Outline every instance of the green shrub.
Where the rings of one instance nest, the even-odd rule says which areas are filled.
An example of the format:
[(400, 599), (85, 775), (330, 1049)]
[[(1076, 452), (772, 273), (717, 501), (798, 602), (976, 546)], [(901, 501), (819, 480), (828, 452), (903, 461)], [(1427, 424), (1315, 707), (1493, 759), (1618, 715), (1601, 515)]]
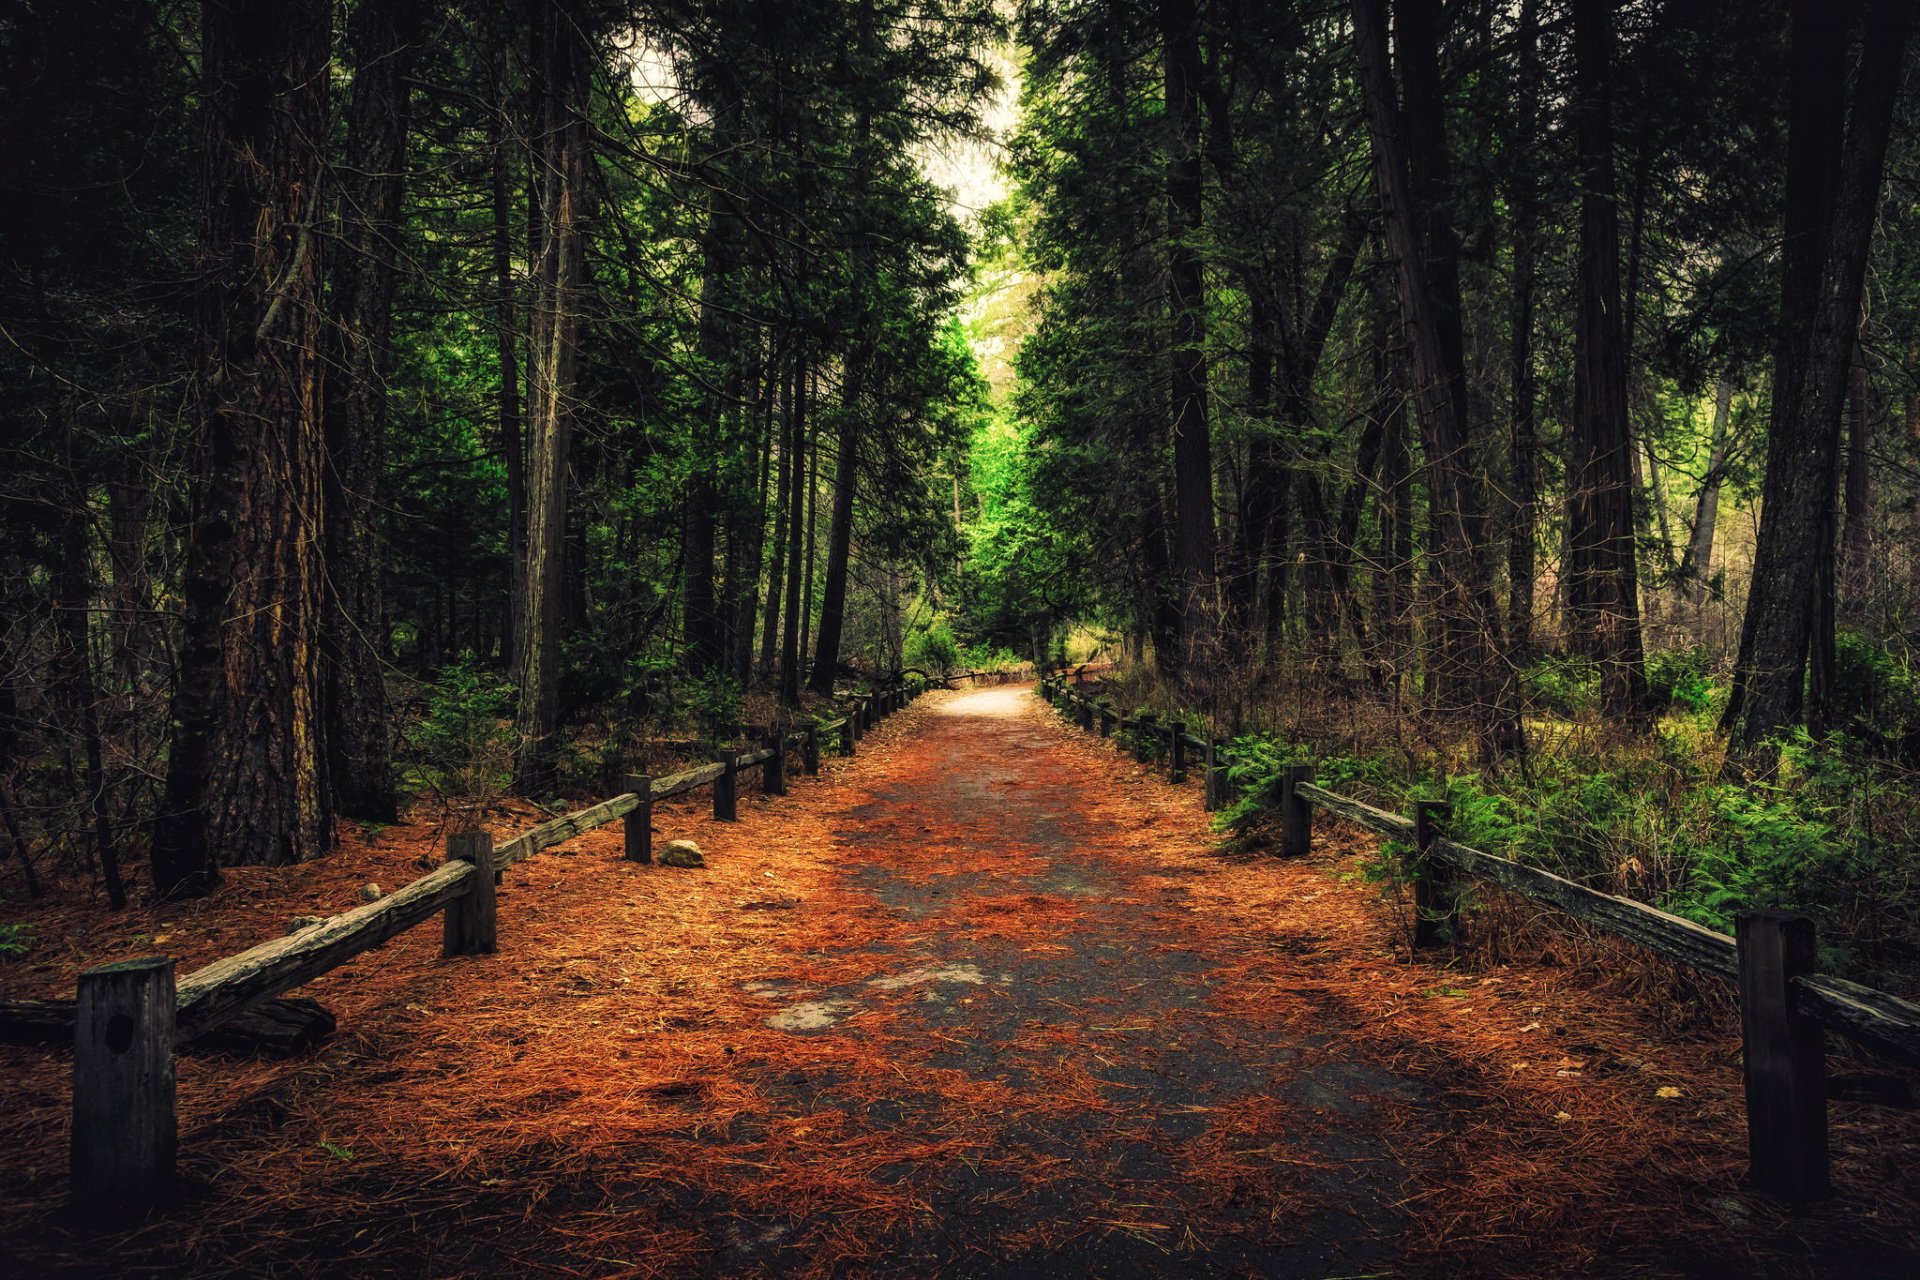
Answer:
[(1645, 657), (1645, 672), (1650, 702), (1656, 711), (1671, 707), (1699, 714), (1711, 708), (1717, 688), (1708, 671), (1708, 656), (1702, 648), (1685, 650), (1655, 651)]
[(31, 926), (23, 923), (0, 924), (0, 958), (10, 959), (25, 956), (30, 951), (34, 936)]
[(1522, 688), (1530, 702), (1540, 709), (1570, 718), (1585, 718), (1597, 711), (1599, 705), (1600, 683), (1598, 668), (1591, 660), (1578, 656), (1549, 656), (1541, 658), (1521, 673)]
[(975, 645), (959, 645), (955, 664), (958, 668), (973, 671), (996, 671), (1017, 668), (1023, 665), (1023, 660), (1007, 647), (987, 644)]
[(743, 697), (739, 684), (731, 675), (717, 671), (693, 678), (687, 682), (687, 708), (693, 717), (701, 736), (717, 742), (739, 723), (742, 711)]
[(1920, 683), (1894, 653), (1857, 632), (1843, 631), (1836, 634), (1834, 682), (1829, 701), (1833, 723), (1863, 737), (1876, 746), (1897, 740), (1920, 727)]
[(456, 660), (444, 666), (424, 688), (425, 712), (408, 737), (414, 761), (432, 787), (455, 794), (472, 795), (498, 789), (510, 774), (513, 731), (507, 717), (513, 698), (509, 684), (470, 652), (463, 652)]
[(903, 645), (903, 661), (906, 666), (943, 674), (960, 665), (960, 647), (944, 619), (935, 619), (917, 626), (907, 636)]

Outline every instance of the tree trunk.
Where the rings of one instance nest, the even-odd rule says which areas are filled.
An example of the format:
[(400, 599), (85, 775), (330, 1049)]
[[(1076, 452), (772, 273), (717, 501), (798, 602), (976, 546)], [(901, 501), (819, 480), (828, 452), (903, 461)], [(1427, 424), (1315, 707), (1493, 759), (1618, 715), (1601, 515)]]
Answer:
[(1406, 0), (1395, 9), (1405, 102), (1402, 108), (1388, 52), (1388, 0), (1353, 0), (1355, 36), (1378, 187), (1392, 256), (1413, 384), (1413, 397), (1425, 447), (1441, 641), (1433, 682), (1439, 711), (1466, 716), (1476, 725), (1483, 755), (1492, 760), (1523, 750), (1514, 677), (1506, 663), (1500, 623), (1483, 554), (1485, 519), (1470, 449), (1456, 249), (1451, 216), (1444, 198), (1447, 187), (1443, 103), (1437, 67), (1437, 0)]
[(1634, 533), (1633, 442), (1628, 418), (1626, 353), (1620, 314), (1620, 288), (1610, 89), (1613, 0), (1574, 0), (1575, 111), (1582, 180), (1578, 305), (1575, 317), (1575, 403), (1569, 443), (1570, 634), (1577, 648), (1600, 666), (1603, 713), (1614, 722), (1644, 726), (1647, 717)]
[[(1752, 755), (1767, 737), (1798, 720), (1804, 707), (1803, 676), (1812, 668), (1813, 719), (1818, 725), (1832, 670), (1832, 578), (1840, 423), (1865, 271), (1911, 13), (1904, 0), (1871, 0), (1843, 143), (1839, 138), (1845, 50), (1828, 7), (1803, 0), (1795, 6), (1792, 100), (1790, 109), (1787, 220), (1774, 405), (1756, 556), (1734, 684), (1725, 716), (1730, 764)], [(1837, 189), (1827, 159), (1836, 153), (1839, 165)]]
[(803, 352), (796, 357), (792, 398), (789, 404), (786, 451), (791, 455), (793, 491), (789, 500), (786, 525), (787, 573), (785, 614), (781, 656), (781, 703), (790, 707), (799, 705), (806, 606), (802, 599), (804, 581), (810, 576), (810, 535), (812, 476), (808, 459), (806, 427), (807, 396), (812, 375)]
[(521, 795), (551, 791), (556, 768), (560, 640), (564, 610), (567, 514), (575, 376), (585, 274), (583, 247), (589, 138), (586, 110), (589, 47), (574, 10), (556, 2), (539, 11), (534, 66), (540, 122), (535, 145), (541, 246), (533, 283), (528, 368), (528, 516), (524, 614), (528, 636), (519, 660), (514, 782)]
[(334, 259), (332, 369), (326, 396), (327, 489), (326, 742), (335, 807), (347, 817), (389, 823), (397, 817), (391, 765), (389, 712), (386, 694), (387, 628), (377, 516), (382, 507), (388, 379), (392, 364), (390, 334), (406, 164), (411, 66), (417, 49), (421, 10), (417, 0), (369, 0), (354, 11), (350, 33), (356, 68), (347, 123), (347, 160), (342, 183), (339, 251)]
[[(804, 550), (802, 562), (802, 597), (795, 680), (800, 680), (800, 665), (811, 651), (812, 630), (815, 599), (817, 523), (818, 519), (819, 459), (820, 450), (817, 429), (809, 432), (808, 463), (805, 492), (804, 529)], [(818, 385), (809, 374), (809, 401), (817, 399)]]
[(1213, 633), (1215, 613), (1215, 519), (1205, 343), (1206, 295), (1198, 244), (1203, 222), (1203, 179), (1200, 140), (1200, 18), (1192, 0), (1159, 0), (1158, 13), (1164, 45), (1164, 78), (1168, 140), (1168, 275), (1171, 316), (1171, 401), (1176, 529), (1175, 573), (1180, 593), (1180, 661), (1184, 667), (1207, 653)]
[(831, 696), (838, 665), (846, 605), (854, 503), (858, 485), (858, 416), (860, 412), (860, 379), (850, 367), (844, 386), (845, 399), (839, 409), (839, 436), (832, 511), (815, 662), (809, 688), (820, 696)]
[(52, 672), (69, 733), (83, 746), (84, 768), (75, 782), (85, 833), (113, 910), (123, 909), (127, 902), (107, 800), (99, 699), (90, 640), (90, 620), (94, 594), (88, 484), (77, 460), (70, 457), (71, 489), (62, 516), (62, 537), (51, 576), (55, 650)]
[(509, 144), (502, 122), (511, 108), (505, 79), (506, 47), (512, 36), (504, 20), (493, 66), (492, 110), (487, 113), (491, 182), (490, 250), (494, 293), (494, 326), (498, 383), (498, 435), (508, 497), (508, 620), (503, 632), (502, 656), (510, 670), (516, 670), (526, 642), (526, 531), (527, 527), (525, 426), (523, 418), (512, 253), (511, 192)]
[(1723, 374), (1717, 385), (1710, 437), (1708, 466), (1696, 498), (1695, 513), (1687, 547), (1678, 576), (1695, 610), (1704, 606), (1709, 592), (1712, 574), (1712, 557), (1720, 495), (1727, 463), (1729, 422), (1733, 384), (1731, 377)]
[(183, 593), (185, 618), (164, 798), (155, 822), (152, 867), (157, 889), (164, 895), (203, 893), (217, 880), (219, 862), (291, 864), (325, 852), (333, 835), (324, 749), (320, 661), (323, 452), (320, 383), (320, 256), (313, 228), (320, 219), (331, 13), (323, 0), (293, 0), (273, 8), (210, 0), (203, 8), (204, 149), (207, 180), (201, 332), (205, 354), (194, 507)]
[(1851, 621), (1863, 615), (1868, 597), (1872, 507), (1873, 503), (1871, 462), (1877, 425), (1871, 377), (1864, 343), (1866, 318), (1862, 317), (1861, 340), (1856, 342), (1849, 372), (1847, 428), (1848, 432), (1844, 487), (1844, 522), (1840, 546), (1837, 604), (1840, 617)]
[(1522, 0), (1517, 33), (1519, 70), (1515, 106), (1515, 135), (1509, 176), (1513, 269), (1511, 285), (1509, 362), (1511, 393), (1509, 424), (1510, 476), (1508, 547), (1508, 634), (1515, 661), (1523, 663), (1531, 658), (1535, 594), (1537, 526), (1537, 377), (1533, 354), (1535, 280), (1539, 248), (1537, 179), (1535, 171), (1540, 83), (1538, 0)]
[[(792, 507), (795, 475), (791, 425), (794, 411), (795, 362), (786, 361), (780, 397), (781, 433), (777, 446), (778, 460), (775, 477), (775, 491), (770, 524), (772, 535), (770, 539), (771, 553), (765, 568), (767, 583), (767, 601), (763, 620), (758, 667), (761, 681), (770, 684), (774, 675), (788, 566), (788, 511)], [(776, 420), (769, 414), (769, 432)]]
[(122, 714), (130, 713), (165, 647), (154, 616), (153, 584), (148, 559), (154, 497), (150, 480), (144, 472), (144, 460), (129, 455), (106, 483), (109, 527), (108, 560), (111, 577), (112, 627), (112, 667), (121, 688), (115, 702)]

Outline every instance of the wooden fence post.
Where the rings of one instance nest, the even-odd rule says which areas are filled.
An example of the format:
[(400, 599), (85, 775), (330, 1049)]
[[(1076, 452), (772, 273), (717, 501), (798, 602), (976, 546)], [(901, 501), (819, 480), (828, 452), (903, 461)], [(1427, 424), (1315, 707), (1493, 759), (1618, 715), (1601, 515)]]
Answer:
[(1315, 775), (1311, 765), (1290, 765), (1282, 768), (1280, 805), (1282, 838), (1282, 855), (1291, 857), (1305, 856), (1311, 852), (1313, 818), (1313, 808), (1310, 802), (1297, 793), (1298, 784), (1312, 781)]
[(497, 908), (493, 868), (493, 839), (487, 831), (451, 832), (447, 838), (446, 861), (465, 861), (476, 865), (477, 873), (469, 878), (469, 892), (450, 902), (444, 910), (443, 956), (493, 954), (497, 946)]
[(716, 759), (725, 767), (723, 772), (713, 785), (713, 816), (717, 821), (737, 821), (737, 794), (738, 772), (737, 755), (729, 749), (722, 749), (716, 753)]
[(801, 745), (802, 755), (802, 766), (804, 774), (808, 776), (815, 776), (819, 773), (820, 760), (819, 728), (817, 723), (809, 723), (803, 732)]
[(1098, 704), (1097, 714), (1098, 722), (1098, 733), (1101, 738), (1109, 738), (1113, 730), (1113, 713), (1110, 703), (1104, 701)]
[(113, 962), (83, 971), (78, 980), (74, 1048), (70, 1161), (72, 1204), (84, 1219), (123, 1222), (141, 1217), (172, 1184), (177, 1142), (174, 1069), (175, 986), (173, 961), (165, 956)]
[(1209, 736), (1206, 740), (1204, 760), (1204, 807), (1207, 812), (1217, 811), (1225, 805), (1226, 780), (1224, 767), (1219, 763), (1218, 740)]
[(1169, 724), (1169, 782), (1173, 784), (1183, 783), (1186, 779), (1186, 758), (1185, 727), (1183, 720), (1175, 719)]
[(627, 780), (627, 789), (637, 796), (638, 804), (625, 816), (623, 830), (625, 860), (641, 863), (652, 863), (652, 814), (651, 777), (646, 775), (630, 775)]
[(786, 734), (777, 728), (767, 739), (767, 747), (772, 753), (765, 764), (763, 772), (763, 793), (771, 795), (787, 795), (786, 774)]
[(1461, 940), (1461, 930), (1451, 868), (1431, 856), (1432, 841), (1437, 834), (1435, 821), (1450, 816), (1452, 809), (1450, 801), (1417, 800), (1413, 803), (1415, 828), (1415, 850), (1413, 868), (1413, 894), (1415, 913), (1413, 945), (1418, 948), (1446, 942), (1457, 943)]
[(1815, 927), (1808, 917), (1790, 912), (1751, 910), (1737, 914), (1736, 936), (1751, 1180), (1758, 1189), (1798, 1204), (1829, 1193), (1829, 1160), (1823, 1032), (1818, 1024), (1796, 1012), (1792, 996), (1792, 979), (1813, 971), (1816, 954)]
[(851, 712), (843, 720), (840, 728), (841, 746), (841, 754), (846, 757), (853, 757), (856, 753), (856, 746), (857, 736)]
[(1080, 727), (1085, 731), (1092, 732), (1094, 725), (1094, 712), (1092, 703), (1083, 698), (1079, 702), (1077, 719)]

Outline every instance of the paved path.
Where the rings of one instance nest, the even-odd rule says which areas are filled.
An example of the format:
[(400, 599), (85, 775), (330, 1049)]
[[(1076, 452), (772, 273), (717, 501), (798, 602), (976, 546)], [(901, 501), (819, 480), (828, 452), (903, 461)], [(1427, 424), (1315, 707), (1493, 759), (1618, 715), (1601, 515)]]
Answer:
[[(1260, 938), (1214, 935), (1196, 920), (1191, 883), (1219, 868), (1192, 846), (1192, 821), (1173, 847), (1156, 847), (1156, 816), (1104, 798), (1024, 691), (1001, 689), (957, 697), (927, 714), (926, 728), (891, 751), (884, 772), (834, 806), (827, 821), (846, 856), (842, 893), (865, 895), (893, 928), (861, 945), (871, 977), (818, 989), (767, 992), (785, 1003), (769, 1017), (776, 1025), (857, 1048), (871, 1038), (863, 1010), (889, 1012), (879, 1050), (920, 1037), (934, 1050), (916, 1060), (899, 1101), (880, 1110), (817, 1088), (795, 1097), (795, 1106), (833, 1108), (930, 1139), (974, 1118), (976, 1099), (991, 1098), (995, 1109), (992, 1150), (914, 1171), (932, 1229), (895, 1242), (899, 1265), (971, 1275), (1337, 1275), (1368, 1271), (1392, 1255), (1397, 1177), (1366, 1120), (1381, 1100), (1411, 1100), (1418, 1092), (1386, 1072), (1327, 1049), (1327, 1038), (1261, 1011), (1243, 976), (1278, 960)], [(1191, 807), (1193, 794), (1168, 790), (1167, 802)]]
[[(1837, 1107), (1842, 1200), (1822, 1217), (1793, 1219), (1738, 1190), (1743, 1163), (1735, 1039), (1706, 1025), (1676, 1036), (1670, 997), (1635, 1003), (1619, 981), (1634, 959), (1569, 970), (1548, 927), (1512, 966), (1513, 926), (1485, 920), (1476, 953), (1408, 958), (1398, 912), (1365, 877), (1371, 845), (1327, 823), (1310, 862), (1220, 853), (1192, 784), (1179, 788), (1072, 728), (1025, 690), (996, 689), (925, 697), (785, 798), (743, 795), (739, 823), (715, 823), (692, 801), (659, 807), (656, 838), (695, 837), (709, 865), (691, 872), (622, 862), (617, 823), (513, 868), (501, 889), (499, 954), (441, 961), (437, 929), (418, 929), (312, 984), (342, 1029), (321, 1052), (289, 1063), (180, 1058), (182, 1200), (128, 1236), (96, 1237), (63, 1221), (68, 1061), (47, 1050), (1, 1050), (0, 1270), (8, 1275), (1090, 1277), (1184, 1276), (1902, 1274), (1915, 1130)], [(208, 955), (233, 949), (235, 929), (271, 929), (291, 902), (332, 901), (369, 878), (400, 882), (444, 833), (419, 823), (144, 924)]]

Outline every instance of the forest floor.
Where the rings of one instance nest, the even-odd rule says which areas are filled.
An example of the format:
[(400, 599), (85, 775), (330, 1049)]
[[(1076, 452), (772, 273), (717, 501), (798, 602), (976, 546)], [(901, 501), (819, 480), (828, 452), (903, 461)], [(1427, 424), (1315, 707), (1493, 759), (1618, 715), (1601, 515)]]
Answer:
[[(1912, 1274), (1920, 1212), (1920, 1118), (1836, 1103), (1834, 1202), (1800, 1217), (1746, 1192), (1737, 1036), (1723, 1015), (1633, 996), (1651, 985), (1535, 954), (1408, 956), (1399, 909), (1363, 876), (1372, 840), (1325, 824), (1315, 857), (1298, 861), (1220, 852), (1192, 786), (1176, 787), (1064, 723), (1023, 689), (924, 697), (787, 797), (743, 797), (739, 823), (715, 823), (692, 804), (659, 807), (656, 839), (695, 838), (710, 864), (692, 871), (623, 863), (617, 824), (512, 868), (501, 891), (499, 954), (440, 960), (438, 928), (420, 928), (308, 986), (341, 1020), (330, 1044), (292, 1062), (188, 1054), (179, 1059), (182, 1195), (134, 1231), (103, 1237), (64, 1216), (68, 1056), (56, 1050), (0, 1047), (0, 1253), (7, 1275), (688, 1275), (1212, 1276)], [(343, 910), (366, 879), (397, 886), (435, 853), (441, 832), (424, 822), (391, 827), (307, 867), (237, 872), (214, 899), (103, 917), (79, 904), (42, 916), (33, 959), (0, 966), (0, 995), (53, 994), (81, 963), (161, 949), (191, 966), (280, 932), (289, 914)]]

